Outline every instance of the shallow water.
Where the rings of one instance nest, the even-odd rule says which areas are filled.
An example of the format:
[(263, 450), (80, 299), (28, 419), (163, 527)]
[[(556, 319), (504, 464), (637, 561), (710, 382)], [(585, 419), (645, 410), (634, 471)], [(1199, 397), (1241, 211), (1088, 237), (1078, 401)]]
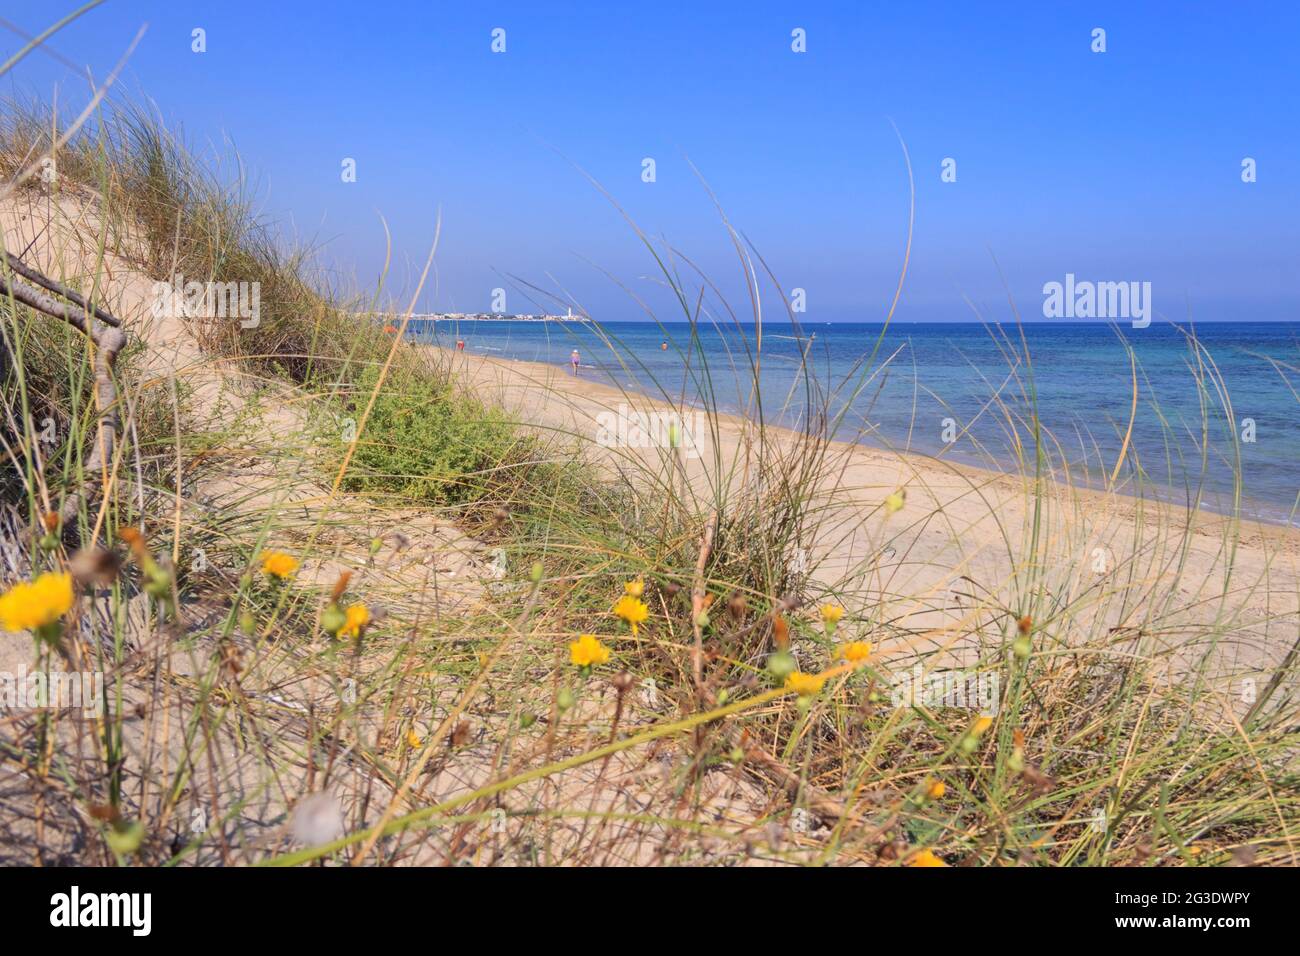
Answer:
[[(1140, 391), (1131, 444), (1154, 494), (1189, 505), (1200, 491), (1203, 507), (1223, 513), (1233, 512), (1235, 461), (1240, 456), (1242, 514), (1293, 525), (1300, 482), (1300, 431), (1296, 426), (1300, 323), (1209, 323), (1194, 329), (1208, 356), (1200, 387), (1193, 367), (1198, 361), (1183, 327), (1154, 322), (1143, 330), (1074, 321), (1023, 325), (1036, 399), (1029, 396), (1030, 369), (1019, 354), (1021, 329), (1004, 325), (1010, 344), (980, 324), (892, 324), (877, 348), (880, 324), (843, 323), (802, 326), (802, 337), (789, 325), (764, 324), (759, 380), (764, 411), (770, 421), (800, 428), (808, 407), (820, 408), (819, 391), (841, 417), (836, 437), (1015, 471), (1015, 438), (1007, 414), (1018, 420), (1019, 441), (1032, 449), (1031, 409), (1036, 405), (1041, 426), (1055, 436), (1053, 458), (1063, 453), (1073, 466), (1085, 466), (1093, 483), (1113, 469), (1130, 417), (1133, 377), (1124, 342), (1133, 345)], [(468, 352), (568, 367), (571, 349), (579, 348), (583, 374), (626, 388), (699, 404), (708, 393), (721, 411), (743, 412), (752, 387), (755, 333), (753, 324), (723, 329), (702, 326), (693, 345), (688, 325), (630, 321), (602, 326), (514, 321), (479, 321), (414, 326), (410, 337), (450, 347), (463, 338)], [(1230, 420), (1212, 375), (1221, 376), (1231, 410)], [(1133, 491), (1133, 467), (1120, 470)], [(1003, 406), (987, 407), (996, 394)]]

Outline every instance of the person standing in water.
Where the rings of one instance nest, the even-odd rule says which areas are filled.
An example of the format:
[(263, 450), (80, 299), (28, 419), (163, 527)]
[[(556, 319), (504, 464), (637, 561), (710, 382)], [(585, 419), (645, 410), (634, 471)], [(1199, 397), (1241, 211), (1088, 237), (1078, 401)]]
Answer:
[(579, 352), (576, 348), (571, 352), (570, 361), (572, 368), (573, 375), (576, 377), (578, 375), (578, 371), (580, 360)]

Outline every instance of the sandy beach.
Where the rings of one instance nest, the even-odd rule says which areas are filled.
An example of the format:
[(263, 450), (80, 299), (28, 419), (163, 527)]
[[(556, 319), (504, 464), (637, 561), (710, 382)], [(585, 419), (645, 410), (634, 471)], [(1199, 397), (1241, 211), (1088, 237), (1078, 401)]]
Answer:
[[(1123, 482), (1109, 492), (1074, 486), (1068, 473), (1052, 474), (1037, 502), (1039, 525), (1034, 543), (1034, 480), (918, 455), (832, 441), (807, 540), (809, 576), (829, 594), (890, 624), (892, 633), (911, 635), (896, 654), (942, 650), (962, 658), (1006, 632), (1008, 613), (1017, 613), (1034, 581), (1046, 583), (1089, 609), (1081, 617), (1063, 605), (1055, 639), (1065, 648), (1091, 614), (1104, 615), (1115, 638), (1116, 653), (1165, 654), (1177, 673), (1210, 650), (1229, 694), (1234, 680), (1279, 662), (1296, 639), (1300, 591), (1297, 582), (1300, 530), (1228, 517), (1128, 494)], [(441, 350), (479, 398), (610, 465), (668, 469), (668, 453), (662, 448), (611, 447), (601, 428), (620, 414), (662, 420), (678, 414), (670, 403), (645, 397), (549, 365)], [(718, 414), (703, 431), (699, 456), (681, 456), (690, 487), (702, 498), (721, 481), (737, 482), (757, 453), (758, 427), (738, 415)], [(786, 429), (767, 427), (764, 438), (775, 445), (796, 448), (802, 437)], [(899, 489), (906, 491), (906, 507), (894, 514), (885, 513), (884, 498)]]

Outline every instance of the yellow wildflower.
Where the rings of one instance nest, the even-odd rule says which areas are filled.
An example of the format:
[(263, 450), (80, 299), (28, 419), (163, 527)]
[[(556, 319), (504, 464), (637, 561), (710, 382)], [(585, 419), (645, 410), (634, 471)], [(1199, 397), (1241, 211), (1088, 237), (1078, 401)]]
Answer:
[(962, 751), (968, 754), (973, 753), (978, 748), (980, 738), (992, 725), (993, 721), (992, 717), (980, 716), (975, 722), (965, 736), (961, 738), (959, 745)]
[(73, 600), (72, 578), (70, 574), (61, 572), (49, 572), (39, 575), (32, 583), (22, 582), (16, 584), (0, 598), (0, 626), (7, 631), (37, 630), (55, 624), (70, 610)]
[(277, 551), (271, 551), (264, 554), (262, 560), (262, 570), (265, 574), (282, 579), (286, 579), (294, 574), (299, 566), (298, 560), (288, 554)]
[(946, 863), (928, 848), (923, 850), (912, 858), (907, 866), (916, 867), (947, 867)]
[(643, 595), (644, 589), (644, 580), (639, 578), (632, 581), (626, 582), (624, 586), (625, 595), (635, 598), (639, 598)]
[(934, 780), (929, 782), (926, 789), (926, 795), (929, 799), (936, 800), (941, 799), (946, 792), (946, 785), (941, 781)]
[(906, 498), (906, 493), (905, 488), (886, 496), (884, 503), (887, 514), (892, 514), (901, 510), (904, 506)]
[(823, 675), (811, 675), (796, 671), (787, 676), (784, 687), (796, 691), (802, 696), (810, 696), (820, 692), (827, 678)]
[(422, 744), (421, 739), (413, 727), (407, 730), (406, 738), (406, 742), (409, 748), (414, 749), (418, 749)]
[(571, 662), (580, 667), (586, 667), (607, 662), (611, 654), (610, 649), (604, 646), (595, 635), (587, 634), (582, 634), (577, 641), (569, 643)]
[(338, 637), (360, 637), (361, 631), (371, 620), (370, 612), (364, 603), (357, 603), (350, 606), (346, 609), (344, 626), (338, 631)]
[(637, 635), (638, 624), (647, 620), (649, 611), (648, 607), (638, 598), (625, 594), (614, 606), (613, 613), (627, 622), (631, 627), (633, 636)]
[(820, 611), (827, 637), (833, 637), (839, 622), (842, 618), (845, 612), (843, 607), (837, 604), (831, 603), (822, 606)]
[(839, 646), (838, 653), (843, 660), (856, 664), (867, 660), (872, 650), (872, 646), (870, 642), (856, 641)]

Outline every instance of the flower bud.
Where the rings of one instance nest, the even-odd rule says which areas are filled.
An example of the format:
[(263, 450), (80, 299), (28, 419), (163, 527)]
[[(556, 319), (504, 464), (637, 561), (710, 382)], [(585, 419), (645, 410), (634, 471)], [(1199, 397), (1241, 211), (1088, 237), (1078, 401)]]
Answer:
[(777, 651), (770, 655), (767, 661), (767, 668), (772, 675), (782, 682), (797, 669), (797, 664), (792, 654), (783, 649)]
[(110, 849), (119, 857), (125, 857), (134, 854), (141, 846), (145, 833), (143, 824), (139, 821), (128, 823), (124, 821), (116, 821), (107, 828), (105, 839)]
[(1023, 752), (1022, 748), (1014, 748), (1007, 761), (1007, 765), (1010, 770), (1015, 773), (1019, 773), (1023, 772), (1025, 766)]
[(321, 626), (325, 632), (334, 635), (346, 624), (346, 616), (336, 603), (326, 607), (321, 616)]

